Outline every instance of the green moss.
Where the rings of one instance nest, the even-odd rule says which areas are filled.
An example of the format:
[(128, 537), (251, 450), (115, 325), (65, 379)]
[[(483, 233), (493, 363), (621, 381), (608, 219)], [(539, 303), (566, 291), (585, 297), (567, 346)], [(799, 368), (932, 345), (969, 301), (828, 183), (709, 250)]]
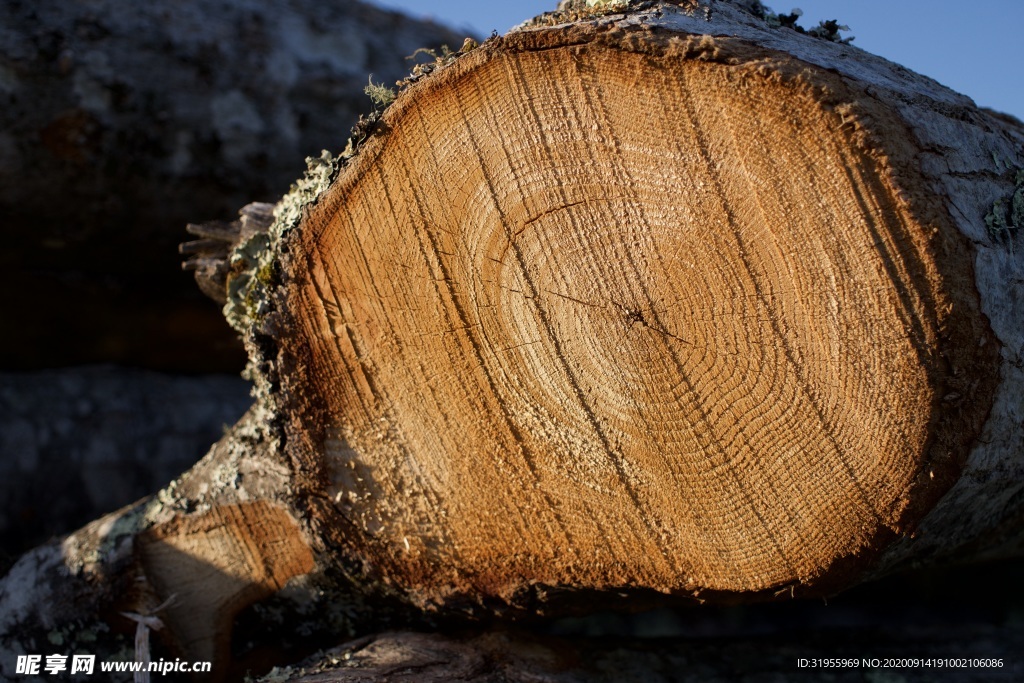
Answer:
[(800, 8), (793, 8), (789, 14), (781, 14), (773, 11), (758, 0), (753, 0), (743, 5), (744, 10), (763, 20), (772, 28), (787, 28), (816, 38), (844, 44), (848, 44), (853, 41), (854, 37), (841, 38), (840, 31), (850, 31), (849, 27), (841, 24), (835, 19), (821, 21), (817, 26), (807, 29), (798, 24), (798, 19), (804, 14)]
[(1016, 184), (1016, 188), (1011, 201), (1011, 221), (1015, 229), (1019, 229), (1024, 227), (1024, 169), (1017, 171), (1015, 179)]
[(108, 625), (99, 621), (91, 622), (80, 620), (73, 620), (46, 633), (46, 639), (50, 644), (66, 653), (96, 653), (100, 641), (99, 634), (105, 634), (101, 645), (105, 650), (120, 647), (125, 641), (124, 637), (119, 634), (112, 634)]
[(988, 213), (985, 215), (984, 220), (990, 235), (994, 238), (1001, 238), (1010, 228), (1006, 221), (1006, 213), (1003, 199), (997, 199), (993, 204)]
[(84, 533), (71, 536), (77, 542), (64, 544), (64, 564), (71, 572), (77, 574), (83, 571), (86, 567), (98, 565), (112, 566), (124, 558), (126, 552), (130, 550), (130, 540), (143, 530), (150, 527), (167, 507), (167, 501), (161, 494), (147, 499), (126, 511), (106, 517), (90, 526), (94, 533)]
[[(305, 670), (300, 668), (295, 668), (287, 666), (281, 667), (274, 666), (269, 672), (259, 679), (259, 683), (284, 683), (305, 674)], [(249, 678), (250, 681), (254, 679)]]
[(413, 66), (409, 75), (396, 83), (400, 92), (427, 75), (454, 62), (463, 55), (477, 48), (481, 45), (474, 39), (467, 37), (459, 51), (453, 51), (446, 45), (442, 45), (439, 52), (435, 50), (426, 48), (419, 48), (406, 59), (412, 60), (422, 55), (429, 57), (427, 61), (418, 63)]

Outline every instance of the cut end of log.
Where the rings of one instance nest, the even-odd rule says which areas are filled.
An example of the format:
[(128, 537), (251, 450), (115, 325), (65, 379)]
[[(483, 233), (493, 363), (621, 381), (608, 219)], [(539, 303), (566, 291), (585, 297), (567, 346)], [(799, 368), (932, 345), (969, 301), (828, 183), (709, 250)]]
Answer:
[(536, 584), (599, 588), (642, 587), (678, 594), (830, 590), (857, 576), (860, 563), (912, 529), (953, 481), (990, 408), (997, 346), (978, 310), (970, 252), (941, 207), (929, 206), (902, 123), (839, 77), (790, 57), (729, 38), (662, 38), (653, 31), (580, 28), (524, 32), (490, 42), (406, 91), (382, 118), (387, 133), (371, 140), (289, 236), (278, 300), (280, 396), (293, 458), (319, 476), (336, 510), (337, 536), (395, 584), (415, 587), (424, 604), (464, 591), (507, 599)]
[(314, 567), (313, 554), (296, 522), (286, 510), (265, 501), (215, 507), (209, 513), (176, 519), (147, 531), (138, 538), (137, 553), (146, 578), (166, 605), (159, 616), (170, 628), (169, 638), (179, 652), (193, 660), (213, 662), (218, 675), (224, 672), (234, 618), (243, 608), (280, 590), (292, 578), (310, 573)]

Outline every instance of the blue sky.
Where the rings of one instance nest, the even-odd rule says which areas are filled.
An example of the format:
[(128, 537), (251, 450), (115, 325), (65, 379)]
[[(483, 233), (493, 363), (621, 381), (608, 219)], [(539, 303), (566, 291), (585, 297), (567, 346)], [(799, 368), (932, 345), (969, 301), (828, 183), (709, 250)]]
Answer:
[[(823, 19), (836, 19), (852, 28), (848, 34), (856, 37), (854, 45), (899, 63), (973, 98), (976, 103), (1024, 118), (1024, 40), (1020, 35), (1024, 22), (1024, 0), (901, 0), (788, 0), (784, 3), (768, 1), (764, 4), (782, 13), (799, 6), (804, 12), (800, 25), (813, 26)], [(429, 17), (458, 29), (485, 36), (493, 30), (503, 33), (513, 25), (557, 5), (556, 0), (379, 0), (377, 4), (398, 9), (413, 15)]]

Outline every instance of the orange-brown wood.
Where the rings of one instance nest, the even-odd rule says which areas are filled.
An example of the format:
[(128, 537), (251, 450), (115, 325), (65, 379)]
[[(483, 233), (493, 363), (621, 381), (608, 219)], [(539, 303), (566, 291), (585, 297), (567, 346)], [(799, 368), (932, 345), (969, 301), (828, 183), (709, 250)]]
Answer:
[(783, 56), (728, 41), (664, 41), (650, 34), (596, 37), (596, 33), (557, 31), (514, 37), (471, 54), (401, 98), (385, 116), (386, 132), (369, 144), (290, 238), (281, 306), (290, 322), (282, 339), (285, 413), (293, 417), (289, 442), (299, 463), (323, 476), (345, 536), (386, 577), (432, 602), (463, 591), (507, 598), (535, 583), (597, 588), (646, 587), (665, 592), (756, 592), (827, 581), (914, 524), (948, 485), (988, 411), (990, 385), (972, 385), (972, 401), (952, 412), (942, 399), (959, 380), (947, 359), (954, 352), (960, 367), (989, 362), (995, 346), (979, 347), (970, 271), (944, 218), (915, 201), (915, 176), (898, 126), (881, 113), (849, 104), (860, 96), (836, 78)]

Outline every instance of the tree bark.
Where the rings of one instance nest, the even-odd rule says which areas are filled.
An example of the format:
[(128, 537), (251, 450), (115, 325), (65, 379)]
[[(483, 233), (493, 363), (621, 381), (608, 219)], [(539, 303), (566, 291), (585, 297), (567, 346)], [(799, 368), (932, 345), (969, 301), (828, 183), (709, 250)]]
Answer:
[[(245, 335), (259, 404), (198, 466), (160, 495), (21, 559), (2, 588), (5, 645), (122, 604), (141, 614), (176, 596), (161, 614), (169, 647), (229, 672), (232, 624), (248, 629), (287, 604), (294, 615), (314, 614), (325, 631), (379, 620), (388, 599), (445, 615), (523, 615), (680, 601), (745, 601), (825, 595), (913, 563), (1020, 552), (1024, 265), (1014, 242), (1024, 219), (1024, 127), (920, 76), (843, 44), (771, 26), (743, 3), (645, 3), (626, 15), (574, 10), (570, 25), (555, 16), (447, 57), (414, 75), (393, 105), (369, 118), (353, 150), (312, 162), (310, 173), (275, 207), (273, 225), (237, 244), (224, 270), (228, 318)], [(59, 598), (25, 602), (40, 591), (59, 592)]]
[[(494, 630), (483, 633), (449, 635), (408, 632), (390, 632), (358, 639), (304, 664), (275, 670), (259, 680), (263, 683), (373, 683), (378, 681), (427, 683), (508, 681), (512, 683), (595, 683), (627, 681), (686, 683), (738, 680), (790, 680), (807, 672), (798, 663), (828, 652), (831, 657), (859, 663), (830, 673), (829, 681), (859, 683), (873, 667), (860, 665), (863, 660), (906, 661), (909, 652), (919, 659), (947, 660), (954, 653), (972, 652), (967, 658), (986, 662), (985, 666), (955, 670), (903, 667), (898, 679), (910, 683), (945, 681), (1009, 682), (1018, 680), (1021, 673), (1014, 649), (1024, 643), (1024, 634), (1018, 625), (1000, 633), (961, 625), (950, 629), (872, 629), (840, 637), (801, 630), (799, 644), (773, 636), (698, 639), (684, 634), (670, 638), (647, 639), (626, 637), (580, 638), (542, 637), (512, 630)], [(884, 667), (875, 665), (875, 674)]]

